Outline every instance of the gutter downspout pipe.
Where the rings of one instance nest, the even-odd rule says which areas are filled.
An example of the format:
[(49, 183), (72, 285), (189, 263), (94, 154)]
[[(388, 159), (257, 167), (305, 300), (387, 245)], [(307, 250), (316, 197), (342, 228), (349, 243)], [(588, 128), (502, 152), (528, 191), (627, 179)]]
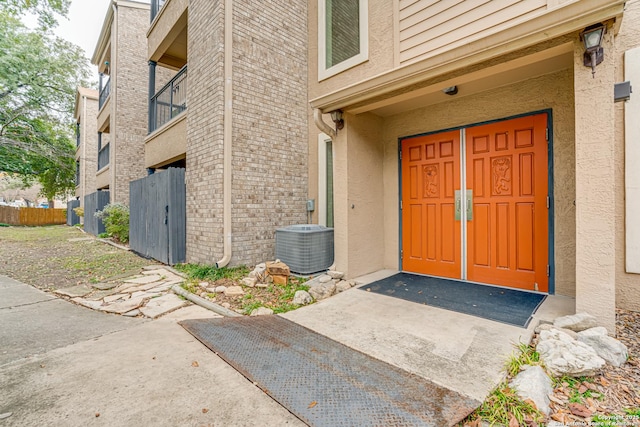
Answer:
[(322, 112), (319, 108), (314, 108), (314, 121), (318, 129), (319, 129), (334, 140), (337, 134), (336, 130), (323, 121), (322, 116)]
[(232, 98), (233, 93), (232, 68), (233, 51), (232, 48), (232, 36), (233, 0), (225, 0), (224, 5), (224, 108), (223, 131), (223, 233), (224, 237), (223, 250), (223, 257), (215, 263), (216, 268), (222, 268), (229, 264), (232, 254), (232, 242), (231, 197), (232, 187), (231, 183), (232, 173), (232, 115), (233, 111)]

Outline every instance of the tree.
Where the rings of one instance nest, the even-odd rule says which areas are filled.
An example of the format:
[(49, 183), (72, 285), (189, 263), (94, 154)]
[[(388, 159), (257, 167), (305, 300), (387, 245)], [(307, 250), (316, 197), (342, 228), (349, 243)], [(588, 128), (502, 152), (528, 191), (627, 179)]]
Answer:
[(70, 0), (0, 0), (0, 9), (12, 16), (20, 16), (29, 13), (36, 15), (39, 23), (42, 28), (48, 29), (57, 25), (56, 15), (66, 16), (70, 5)]
[[(0, 171), (20, 174), (26, 183), (37, 180), (43, 185), (43, 194), (50, 199), (67, 194), (74, 188), (75, 163), (74, 159), (75, 145), (72, 141), (73, 130), (71, 126), (76, 88), (81, 85), (87, 87), (88, 63), (80, 47), (54, 36), (45, 29), (29, 30), (20, 23), (15, 16), (10, 16), (3, 7), (5, 3), (0, 3)], [(43, 1), (9, 0), (10, 5), (28, 4), (43, 7)], [(50, 1), (46, 4), (68, 4), (64, 0)]]

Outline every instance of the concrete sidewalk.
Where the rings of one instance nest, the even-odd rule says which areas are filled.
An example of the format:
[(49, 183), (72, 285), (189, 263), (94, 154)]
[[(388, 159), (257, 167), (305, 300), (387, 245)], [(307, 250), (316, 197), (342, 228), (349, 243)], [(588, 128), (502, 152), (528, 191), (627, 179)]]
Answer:
[(87, 309), (38, 291), (27, 285), (0, 276), (0, 353), (4, 354), (0, 367), (0, 426), (83, 426), (251, 426), (280, 425), (303, 426), (301, 422), (197, 341), (176, 322), (182, 319), (216, 317), (214, 313), (196, 306), (185, 307), (155, 320), (132, 319)]
[[(330, 298), (285, 314), (284, 317), (348, 346), (477, 400), (480, 404), (488, 394), (504, 377), (503, 365), (507, 358), (514, 350), (514, 344), (530, 341), (535, 327), (541, 319), (550, 321), (559, 316), (574, 313), (574, 299), (550, 295), (538, 310), (527, 329), (522, 328), (450, 311), (418, 304), (353, 288)], [(398, 272), (387, 270), (355, 279), (359, 282), (365, 284), (387, 277)]]

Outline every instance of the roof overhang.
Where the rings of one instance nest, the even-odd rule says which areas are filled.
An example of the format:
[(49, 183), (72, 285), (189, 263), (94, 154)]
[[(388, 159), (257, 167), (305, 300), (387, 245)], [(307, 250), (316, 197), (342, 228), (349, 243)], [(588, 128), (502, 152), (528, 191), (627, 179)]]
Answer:
[(515, 21), (511, 26), (493, 34), (476, 40), (437, 55), (394, 69), (323, 95), (310, 101), (311, 107), (327, 112), (339, 109), (348, 110), (350, 106), (365, 104), (374, 100), (378, 101), (391, 96), (397, 91), (469, 66), (493, 59), (573, 32), (580, 31), (589, 25), (622, 17), (625, 0), (581, 0), (566, 4), (562, 4), (524, 22)]

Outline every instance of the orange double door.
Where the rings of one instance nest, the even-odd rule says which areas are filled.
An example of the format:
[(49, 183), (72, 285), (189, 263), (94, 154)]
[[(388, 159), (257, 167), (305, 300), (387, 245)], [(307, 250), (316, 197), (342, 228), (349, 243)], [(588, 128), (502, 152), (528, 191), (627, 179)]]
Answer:
[(429, 135), (405, 138), (401, 142), (402, 204), (402, 271), (411, 272), (544, 292), (549, 290), (549, 238), (547, 113), (528, 116)]

